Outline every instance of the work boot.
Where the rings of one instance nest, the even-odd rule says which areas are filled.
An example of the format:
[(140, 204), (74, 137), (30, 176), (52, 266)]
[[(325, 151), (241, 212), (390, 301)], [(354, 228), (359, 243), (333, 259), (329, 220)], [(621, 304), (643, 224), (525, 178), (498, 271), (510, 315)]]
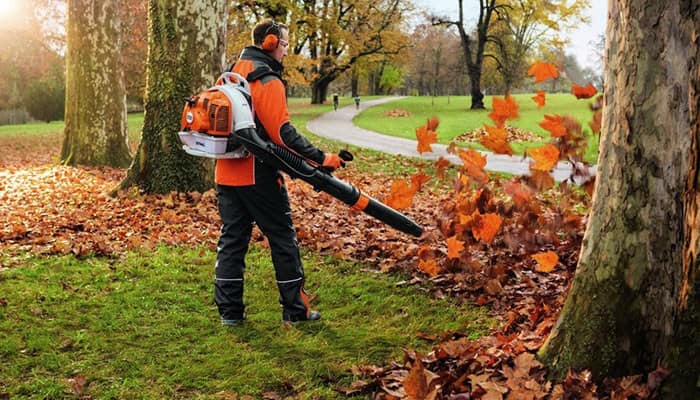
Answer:
[(221, 319), (221, 323), (223, 326), (232, 327), (238, 326), (243, 324), (246, 318), (245, 314), (243, 314), (243, 318), (241, 319)]
[(284, 315), (282, 321), (286, 323), (294, 323), (302, 321), (317, 321), (321, 319), (321, 314), (317, 311), (311, 311), (306, 315), (296, 316), (292, 316)]

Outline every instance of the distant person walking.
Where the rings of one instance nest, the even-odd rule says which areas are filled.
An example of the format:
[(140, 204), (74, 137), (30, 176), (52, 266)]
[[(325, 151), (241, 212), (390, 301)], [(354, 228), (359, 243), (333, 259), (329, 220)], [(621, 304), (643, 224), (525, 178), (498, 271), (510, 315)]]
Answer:
[(356, 106), (356, 109), (359, 109), (360, 103), (360, 99), (359, 95), (354, 97), (354, 101)]
[(333, 96), (333, 102), (334, 110), (338, 111), (337, 110), (339, 105), (339, 95), (336, 93), (334, 93)]

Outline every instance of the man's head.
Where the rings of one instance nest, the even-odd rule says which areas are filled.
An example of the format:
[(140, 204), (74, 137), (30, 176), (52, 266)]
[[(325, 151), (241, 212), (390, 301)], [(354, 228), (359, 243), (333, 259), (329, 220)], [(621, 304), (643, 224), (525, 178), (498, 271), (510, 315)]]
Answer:
[(270, 19), (266, 19), (255, 26), (252, 33), (253, 44), (267, 52), (274, 59), (281, 63), (283, 59), (287, 54), (287, 48), (289, 44), (288, 29), (286, 25), (277, 23)]

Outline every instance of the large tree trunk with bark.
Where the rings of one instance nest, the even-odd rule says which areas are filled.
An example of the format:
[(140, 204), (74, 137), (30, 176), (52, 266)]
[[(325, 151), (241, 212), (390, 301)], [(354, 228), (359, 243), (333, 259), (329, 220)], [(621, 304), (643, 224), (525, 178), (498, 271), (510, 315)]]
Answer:
[(484, 96), (482, 92), (480, 87), (481, 71), (481, 66), (474, 65), (469, 68), (470, 85), (471, 101), (471, 109), (485, 109), (483, 100)]
[(213, 186), (213, 161), (188, 155), (182, 149), (177, 133), (180, 127), (181, 112), (184, 106), (184, 98), (196, 93), (213, 84), (217, 76), (223, 71), (224, 61), (227, 1), (223, 0), (149, 0), (149, 46), (147, 66), (147, 89), (145, 103), (145, 117), (141, 143), (127, 176), (119, 188), (125, 188), (135, 184), (148, 193), (163, 193), (171, 191), (205, 191)]
[(700, 399), (700, 299), (700, 220), (699, 129), (698, 112), (700, 105), (700, 1), (671, 2), (610, 0), (608, 16), (605, 102), (596, 189), (575, 277), (566, 302), (557, 323), (539, 354), (554, 375), (561, 377), (569, 368), (591, 370), (597, 377), (643, 373), (661, 365), (671, 369), (672, 375), (666, 386), (668, 399)]
[(127, 142), (127, 124), (125, 88), (122, 70), (120, 66), (120, 48), (121, 44), (120, 31), (119, 2), (115, 0), (69, 0), (67, 30), (65, 127), (61, 159), (70, 164), (103, 165), (118, 167), (127, 167), (131, 159)]

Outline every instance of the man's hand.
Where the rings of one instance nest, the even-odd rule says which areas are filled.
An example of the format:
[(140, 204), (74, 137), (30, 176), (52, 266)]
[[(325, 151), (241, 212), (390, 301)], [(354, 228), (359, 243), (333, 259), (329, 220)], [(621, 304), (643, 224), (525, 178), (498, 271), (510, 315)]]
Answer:
[(332, 171), (345, 166), (345, 161), (335, 154), (330, 153), (326, 154), (323, 162), (322, 167), (326, 168)]

